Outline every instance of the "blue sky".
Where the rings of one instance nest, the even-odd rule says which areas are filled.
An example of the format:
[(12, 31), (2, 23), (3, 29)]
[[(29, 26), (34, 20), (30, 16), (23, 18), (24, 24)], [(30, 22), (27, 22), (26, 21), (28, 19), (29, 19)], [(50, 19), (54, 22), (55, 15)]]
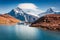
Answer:
[(56, 10), (60, 11), (60, 0), (0, 0), (0, 13), (7, 13), (18, 6), (18, 4), (23, 3), (33, 3), (39, 7), (40, 9), (45, 11), (49, 8), (51, 7), (55, 7)]

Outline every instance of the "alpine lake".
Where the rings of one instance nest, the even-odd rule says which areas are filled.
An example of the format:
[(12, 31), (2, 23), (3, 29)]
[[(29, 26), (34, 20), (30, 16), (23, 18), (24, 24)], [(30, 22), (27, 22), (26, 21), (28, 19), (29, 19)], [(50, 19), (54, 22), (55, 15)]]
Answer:
[(19, 24), (20, 25), (17, 24), (15, 25), (8, 26), (6, 25), (0, 25), (0, 40), (60, 40), (60, 32), (56, 32), (45, 30), (39, 28), (33, 27), (29, 27), (29, 25)]

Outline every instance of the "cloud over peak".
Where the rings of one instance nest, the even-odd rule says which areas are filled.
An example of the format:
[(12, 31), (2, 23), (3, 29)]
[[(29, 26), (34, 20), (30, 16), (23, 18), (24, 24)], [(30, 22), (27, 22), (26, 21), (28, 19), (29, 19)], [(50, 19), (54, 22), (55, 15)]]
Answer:
[(35, 4), (31, 3), (22, 3), (18, 5), (19, 8), (26, 9), (34, 9), (38, 8)]

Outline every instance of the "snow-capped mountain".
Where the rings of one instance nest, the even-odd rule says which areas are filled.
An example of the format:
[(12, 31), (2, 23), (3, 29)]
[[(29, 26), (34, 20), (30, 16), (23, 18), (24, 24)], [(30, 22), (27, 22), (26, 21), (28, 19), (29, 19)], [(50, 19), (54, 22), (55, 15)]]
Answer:
[(19, 4), (18, 7), (10, 11), (8, 14), (22, 21), (29, 22), (33, 22), (39, 18), (45, 15), (50, 14), (60, 14), (60, 12), (55, 12), (52, 8), (46, 9), (48, 10), (44, 12), (41, 10), (35, 5), (31, 3), (21, 3), (23, 4)]
[[(29, 22), (33, 22), (39, 18), (38, 14), (42, 11), (38, 9), (37, 8), (34, 4), (28, 3), (30, 4), (24, 4), (26, 3), (22, 4), (19, 4), (18, 7), (10, 11), (8, 14), (22, 21)], [(28, 7), (27, 8), (27, 6), (28, 6)]]
[(54, 12), (52, 8), (48, 8), (50, 9), (47, 9), (46, 13), (54, 13)]
[(50, 9), (47, 9), (47, 11), (40, 13), (39, 16), (41, 17), (48, 14), (60, 14), (60, 11), (56, 12), (58, 11), (54, 11), (52, 8), (48, 8)]
[(54, 14), (54, 12), (52, 8), (48, 8), (50, 9), (47, 9), (47, 11), (40, 13), (39, 16), (41, 17), (48, 14)]
[[(8, 13), (8, 14), (20, 20), (24, 21), (25, 19), (23, 15), (23, 13), (21, 9), (17, 8), (12, 10)], [(20, 12), (22, 13), (18, 13), (18, 11)]]

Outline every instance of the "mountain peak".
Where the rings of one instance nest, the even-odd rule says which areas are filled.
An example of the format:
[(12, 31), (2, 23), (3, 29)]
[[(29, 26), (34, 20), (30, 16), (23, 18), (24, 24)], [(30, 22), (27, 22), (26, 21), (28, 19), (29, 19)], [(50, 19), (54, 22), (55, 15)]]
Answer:
[(49, 8), (49, 10), (48, 8), (46, 12), (50, 13), (54, 12), (52, 8)]

